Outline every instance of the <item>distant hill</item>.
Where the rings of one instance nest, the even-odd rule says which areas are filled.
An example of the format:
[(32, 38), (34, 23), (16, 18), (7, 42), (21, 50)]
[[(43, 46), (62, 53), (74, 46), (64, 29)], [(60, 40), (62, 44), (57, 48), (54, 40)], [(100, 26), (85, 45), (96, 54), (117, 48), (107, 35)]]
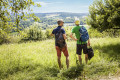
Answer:
[(57, 20), (62, 19), (64, 20), (65, 24), (65, 26), (73, 26), (74, 24), (75, 19), (78, 19), (82, 22), (80, 23), (85, 25), (86, 23), (86, 19), (84, 18), (88, 16), (88, 13), (76, 13), (62, 12), (54, 12), (52, 13), (35, 13), (36, 16), (40, 18), (40, 21), (39, 22), (35, 22), (32, 18), (28, 19), (26, 20), (28, 21), (21, 21), (20, 23), (20, 27), (21, 25), (24, 29), (25, 28), (33, 24), (38, 24), (39, 26), (40, 27), (44, 29), (49, 28), (47, 27), (51, 27), (57, 25)]
[(35, 15), (41, 18), (42, 17), (58, 17), (56, 16), (64, 18), (69, 17), (73, 18), (76, 17), (80, 17), (87, 16), (89, 14), (87, 13), (75, 13), (63, 12), (55, 12), (51, 13), (35, 13)]

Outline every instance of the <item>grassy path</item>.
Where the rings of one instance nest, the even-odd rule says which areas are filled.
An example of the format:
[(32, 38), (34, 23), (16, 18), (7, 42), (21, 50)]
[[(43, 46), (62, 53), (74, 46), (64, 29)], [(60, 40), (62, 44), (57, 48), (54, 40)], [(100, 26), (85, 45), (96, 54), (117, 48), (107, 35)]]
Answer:
[(49, 40), (37, 42), (32, 42), (17, 44), (6, 44), (0, 45), (0, 79), (5, 80), (67, 80), (79, 78), (84, 78), (88, 80), (99, 80), (103, 78), (105, 75), (107, 79), (110, 76), (118, 76), (120, 73), (120, 38), (103, 38), (97, 39), (97, 38), (91, 40), (91, 44), (94, 49), (95, 56), (94, 57), (91, 61), (89, 61), (88, 65), (85, 65), (84, 56), (85, 55), (82, 55), (83, 61), (83, 65), (79, 66), (76, 65), (75, 55), (76, 49), (76, 42), (72, 41), (68, 41), (67, 43), (68, 45), (68, 49), (70, 57), (70, 67), (67, 71), (65, 63), (65, 58), (62, 53), (62, 61), (63, 69), (61, 70), (59, 70), (57, 62), (57, 58), (55, 49), (54, 44), (54, 40)]

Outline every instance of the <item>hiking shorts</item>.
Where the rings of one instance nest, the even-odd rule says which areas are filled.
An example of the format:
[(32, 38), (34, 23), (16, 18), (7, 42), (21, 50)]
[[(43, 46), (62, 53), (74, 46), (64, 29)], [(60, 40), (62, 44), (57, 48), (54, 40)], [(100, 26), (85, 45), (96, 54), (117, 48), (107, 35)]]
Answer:
[(60, 48), (57, 46), (56, 45), (57, 56), (60, 57), (61, 57), (61, 52), (65, 53), (64, 54), (64, 56), (68, 57), (69, 56), (67, 48), (67, 46), (63, 47), (65, 48)]
[(82, 44), (77, 44), (77, 47), (76, 52), (79, 56), (80, 55), (82, 54), (82, 49), (83, 51), (83, 53), (86, 54), (87, 54), (87, 44), (84, 44), (80, 45)]

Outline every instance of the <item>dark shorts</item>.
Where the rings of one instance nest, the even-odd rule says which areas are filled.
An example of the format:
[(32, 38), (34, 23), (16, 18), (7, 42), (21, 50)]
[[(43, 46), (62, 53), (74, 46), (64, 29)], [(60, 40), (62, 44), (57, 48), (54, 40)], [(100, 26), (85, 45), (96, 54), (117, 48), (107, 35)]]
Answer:
[(64, 56), (68, 57), (69, 56), (67, 48), (67, 46), (66, 46), (63, 48), (62, 49), (57, 46), (56, 45), (57, 56), (60, 57), (61, 57), (61, 52), (65, 53), (64, 54)]
[(76, 52), (79, 56), (80, 55), (82, 54), (82, 49), (83, 51), (83, 53), (86, 54), (87, 54), (87, 44), (84, 44), (80, 45), (82, 44), (77, 44), (77, 48)]

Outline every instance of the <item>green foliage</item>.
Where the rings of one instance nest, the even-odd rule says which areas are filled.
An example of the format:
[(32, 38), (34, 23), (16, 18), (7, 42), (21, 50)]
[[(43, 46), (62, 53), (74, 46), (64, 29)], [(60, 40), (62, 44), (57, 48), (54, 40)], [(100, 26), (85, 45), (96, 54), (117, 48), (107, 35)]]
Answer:
[(69, 36), (73, 27), (74, 26), (68, 26), (66, 27), (62, 27), (65, 29), (67, 37), (68, 36)]
[(46, 37), (43, 36), (43, 32), (41, 28), (40, 28), (36, 25), (31, 25), (30, 27), (25, 29), (25, 30), (21, 32), (22, 38), (23, 36), (22, 40), (42, 40)]
[(34, 17), (32, 18), (36, 21), (40, 21), (38, 20), (40, 19), (33, 14), (29, 14), (27, 17), (27, 13), (25, 12), (32, 11), (30, 8), (30, 6), (34, 5), (38, 5), (36, 6), (40, 7), (40, 4), (33, 4), (35, 3), (31, 0), (1, 0), (0, 3), (0, 34), (1, 32), (0, 37), (0, 43), (5, 42), (7, 42), (9, 35), (13, 30), (14, 32), (14, 30), (19, 32), (19, 31), (21, 28), (21, 26), (19, 26), (20, 21), (23, 20), (24, 20), (29, 16), (30, 17)]
[[(28, 11), (25, 12), (24, 10), (32, 11), (30, 8), (31, 5), (35, 5), (33, 1), (31, 0), (9, 0), (5, 1), (4, 0), (0, 1), (1, 4), (0, 11), (1, 12), (0, 21), (5, 22), (5, 23), (11, 20), (10, 16), (11, 18), (14, 14), (15, 18), (14, 21), (17, 27), (17, 32), (19, 30), (19, 26), (20, 20), (24, 19), (25, 21), (26, 17), (26, 12)], [(30, 14), (29, 17), (33, 17), (35, 21), (40, 20), (35, 16), (33, 15), (35, 14)], [(37, 4), (38, 6), (41, 4)], [(12, 12), (12, 14), (9, 13)]]
[(46, 29), (46, 30), (45, 34), (47, 39), (48, 39), (52, 38), (51, 34), (53, 29)]
[(4, 22), (0, 21), (0, 44), (4, 43), (8, 43), (9, 42), (9, 38), (10, 38), (9, 34), (12, 30), (13, 24), (8, 22)]
[[(4, 44), (0, 46), (0, 79), (5, 80), (71, 80), (75, 79), (79, 77), (83, 79), (84, 80), (84, 75), (86, 79), (94, 80), (98, 80), (102, 78), (103, 77), (110, 77), (114, 75), (120, 71), (120, 66), (119, 62), (120, 58), (120, 39), (118, 38), (93, 38), (95, 39), (91, 39), (91, 46), (93, 47), (95, 55), (88, 63), (88, 65), (86, 65), (84, 59), (84, 55), (82, 55), (83, 62), (84, 66), (77, 66), (76, 63), (75, 55), (76, 49), (76, 42), (74, 41), (69, 41), (67, 42), (70, 60), (70, 68), (68, 69), (66, 69), (66, 59), (62, 53), (62, 55), (61, 59), (63, 67), (63, 69), (61, 70), (59, 70), (57, 62), (57, 57), (55, 48), (53, 40), (49, 40), (34, 42), (30, 42), (18, 44), (19, 43), (11, 44)], [(114, 56), (113, 54), (114, 52)]]
[(84, 74), (82, 74), (84, 67), (84, 65), (76, 65), (78, 66), (73, 66), (69, 69), (67, 70), (63, 70), (65, 71), (61, 72), (61, 76), (65, 76), (63, 77), (70, 79), (74, 79)]
[(0, 30), (0, 44), (5, 43), (9, 43), (9, 37), (7, 33), (2, 30)]
[(87, 22), (90, 26), (91, 24), (91, 27), (98, 29), (99, 31), (103, 31), (109, 29), (116, 28), (120, 28), (120, 22), (119, 24), (120, 18), (120, 0), (95, 0), (93, 4), (93, 6), (92, 4), (89, 8), (89, 13), (90, 13), (88, 17)]
[(90, 38), (98, 38), (102, 37), (102, 32), (101, 34), (98, 30), (90, 28), (88, 31)]
[(120, 30), (115, 29), (117, 30), (110, 29), (104, 30), (106, 31), (101, 32), (96, 29), (92, 28), (91, 28), (89, 29), (88, 30), (88, 31), (90, 38), (99, 38), (103, 37), (101, 38), (110, 37), (115, 38), (116, 37), (120, 37)]

